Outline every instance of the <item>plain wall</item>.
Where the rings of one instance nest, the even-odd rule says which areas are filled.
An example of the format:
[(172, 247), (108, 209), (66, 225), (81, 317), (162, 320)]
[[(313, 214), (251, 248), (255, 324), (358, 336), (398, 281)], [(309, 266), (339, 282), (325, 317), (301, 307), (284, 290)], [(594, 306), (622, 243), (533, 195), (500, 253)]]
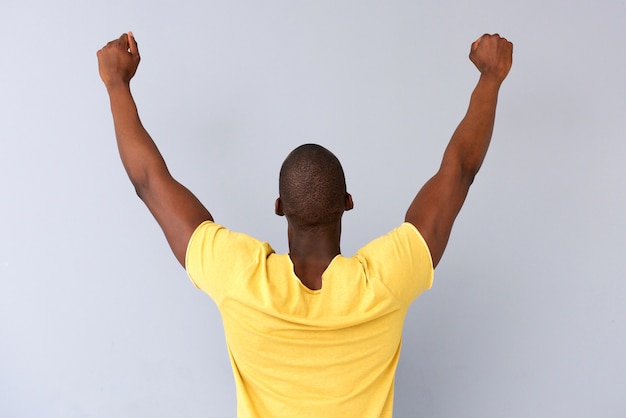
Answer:
[(194, 288), (172, 255), (160, 230), (130, 186), (117, 154), (107, 95), (97, 73), (96, 50), (125, 31), (134, 30), (143, 59), (132, 85), (142, 120), (160, 148), (174, 176), (197, 194), (221, 224), (270, 242), (278, 252), (286, 252), (286, 222), (273, 214), (279, 165), (290, 150), (304, 142), (317, 142), (331, 149), (343, 163), (357, 208), (344, 216), (343, 252), (349, 255), (370, 240), (399, 224), (416, 191), (436, 171), (445, 145), (464, 113), (478, 74), (467, 57), (471, 43), (483, 33), (498, 32), (515, 43), (513, 69), (502, 87), (492, 147), (454, 228), (447, 252), (436, 272), (434, 287), (415, 302), (406, 319), (403, 350), (396, 381), (395, 417), (626, 417), (626, 284), (626, 128), (626, 49), (626, 3), (620, 0), (598, 1), (329, 1), (20, 1), (3, 0), (0, 10), (1, 63), (0, 86), (0, 417), (228, 417), (235, 416), (234, 386), (218, 312), (210, 298)]

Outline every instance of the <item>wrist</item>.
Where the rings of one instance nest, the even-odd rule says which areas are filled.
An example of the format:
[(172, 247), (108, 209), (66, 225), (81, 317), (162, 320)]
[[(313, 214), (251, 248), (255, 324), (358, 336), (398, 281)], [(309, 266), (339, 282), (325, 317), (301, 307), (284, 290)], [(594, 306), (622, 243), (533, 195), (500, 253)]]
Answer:
[(494, 74), (482, 73), (480, 76), (478, 84), (483, 85), (483, 86), (495, 89), (496, 91), (499, 90), (499, 89), (501, 85), (504, 80)]
[(129, 82), (121, 80), (118, 80), (114, 81), (109, 81), (104, 84), (106, 88), (109, 93), (110, 94), (118, 92), (128, 92), (130, 91), (130, 87)]

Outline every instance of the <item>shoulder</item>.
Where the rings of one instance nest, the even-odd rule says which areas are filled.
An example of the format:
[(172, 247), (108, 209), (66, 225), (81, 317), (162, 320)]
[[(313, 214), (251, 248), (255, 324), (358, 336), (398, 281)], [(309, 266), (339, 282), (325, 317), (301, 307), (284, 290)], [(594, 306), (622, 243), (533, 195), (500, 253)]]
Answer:
[(269, 244), (264, 242), (244, 233), (233, 231), (221, 225), (211, 221), (205, 221), (198, 226), (191, 235), (187, 248), (186, 255), (187, 259), (195, 254), (199, 250), (204, 253), (208, 252), (221, 253), (234, 250), (245, 251), (260, 248), (272, 250)]
[(412, 224), (408, 222), (404, 222), (399, 226), (395, 228), (386, 234), (373, 240), (360, 249), (357, 254), (371, 256), (376, 256), (382, 253), (395, 252), (399, 255), (417, 255), (421, 257), (426, 257), (431, 265), (432, 263), (429, 250), (425, 240), (417, 228)]
[(232, 280), (235, 275), (242, 274), (251, 266), (263, 262), (268, 256), (274, 252), (271, 246), (266, 242), (261, 241), (246, 234), (229, 230), (223, 226), (210, 221), (205, 221), (196, 228), (189, 241), (186, 253), (186, 269), (189, 276), (195, 285), (203, 290), (207, 291), (206, 287), (217, 281), (222, 282)]
[(416, 296), (422, 291), (431, 287), (434, 274), (432, 259), (429, 249), (424, 239), (416, 227), (410, 223), (406, 222), (384, 235), (373, 240), (360, 249), (355, 256), (361, 261), (369, 279), (380, 280), (398, 297), (402, 298), (406, 296), (411, 299)]

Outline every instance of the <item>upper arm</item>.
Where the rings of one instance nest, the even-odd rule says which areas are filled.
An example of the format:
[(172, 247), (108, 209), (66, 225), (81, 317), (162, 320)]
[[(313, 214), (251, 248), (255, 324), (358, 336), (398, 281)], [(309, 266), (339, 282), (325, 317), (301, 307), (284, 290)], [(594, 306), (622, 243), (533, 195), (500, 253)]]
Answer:
[(464, 202), (473, 179), (473, 175), (469, 175), (463, 172), (461, 165), (444, 163), (440, 169), (420, 190), (413, 201), (407, 212), (405, 220), (415, 226), (422, 235), (430, 250), (434, 266), (436, 266), (442, 257), (450, 235), (453, 224)]
[(213, 219), (209, 212), (196, 197), (185, 187), (177, 181), (165, 170), (164, 172), (154, 175), (144, 184), (135, 186), (138, 195), (145, 203), (161, 227), (174, 254), (181, 265), (185, 268), (185, 258), (188, 242), (195, 229), (204, 221)]

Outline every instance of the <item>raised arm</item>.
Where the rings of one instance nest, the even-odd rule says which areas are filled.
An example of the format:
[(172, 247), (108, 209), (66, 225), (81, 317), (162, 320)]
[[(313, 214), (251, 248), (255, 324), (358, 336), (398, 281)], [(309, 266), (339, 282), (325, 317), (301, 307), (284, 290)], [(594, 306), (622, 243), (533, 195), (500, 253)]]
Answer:
[(137, 109), (130, 90), (130, 81), (137, 69), (140, 59), (136, 41), (130, 32), (123, 35), (118, 39), (111, 41), (97, 53), (100, 74), (109, 94), (119, 152), (126, 171), (138, 195), (145, 203), (161, 227), (176, 258), (184, 268), (186, 248), (192, 233), (199, 224), (206, 220), (213, 220), (211, 215), (194, 195), (171, 176), (158, 149), (139, 119)]
[(467, 113), (455, 131), (445, 151), (441, 165), (438, 171), (420, 190), (407, 211), (405, 220), (416, 226), (428, 244), (435, 267), (440, 260), (447, 244), (454, 221), (463, 204), (473, 180), (480, 168), (487, 151), (491, 139), (495, 117), (498, 92), (511, 67), (513, 45), (498, 35), (484, 35), (471, 45), (470, 58), (481, 73), (479, 81), (472, 94)]

